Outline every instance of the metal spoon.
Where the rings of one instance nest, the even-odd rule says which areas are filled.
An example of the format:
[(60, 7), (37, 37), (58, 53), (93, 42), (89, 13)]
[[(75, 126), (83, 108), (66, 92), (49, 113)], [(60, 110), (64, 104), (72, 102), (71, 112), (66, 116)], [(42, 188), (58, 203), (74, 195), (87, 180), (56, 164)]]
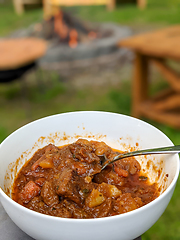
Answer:
[(118, 160), (129, 157), (141, 155), (156, 154), (172, 154), (179, 153), (180, 151), (180, 145), (175, 145), (177, 146), (172, 146), (159, 148), (149, 149), (134, 151), (120, 154), (116, 156), (111, 160), (108, 160), (104, 154), (101, 157), (100, 155), (101, 159), (102, 165), (102, 171), (107, 166), (112, 163), (113, 163)]

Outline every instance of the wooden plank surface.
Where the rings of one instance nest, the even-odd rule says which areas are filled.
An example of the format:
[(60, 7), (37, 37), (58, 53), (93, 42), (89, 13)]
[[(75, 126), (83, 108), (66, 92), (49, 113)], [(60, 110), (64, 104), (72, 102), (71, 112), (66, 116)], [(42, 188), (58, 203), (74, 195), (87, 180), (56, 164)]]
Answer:
[(56, 9), (57, 7), (59, 11), (59, 7), (64, 6), (70, 7), (71, 6), (82, 6), (99, 5), (105, 5), (107, 6), (107, 10), (112, 11), (115, 7), (115, 0), (43, 0), (43, 11), (44, 19), (49, 19), (56, 11)]
[(46, 50), (47, 44), (44, 40), (39, 39), (35, 38), (24, 38), (18, 39), (4, 39), (0, 41), (0, 69), (3, 70), (11, 69), (15, 69), (18, 67), (23, 66), (34, 61), (44, 55)]
[(53, 4), (63, 6), (63, 5), (66, 6), (84, 5), (102, 5), (107, 4), (111, 1), (109, 0), (50, 0), (50, 3)]
[(161, 73), (164, 77), (169, 83), (172, 89), (173, 87), (174, 91), (179, 92), (180, 92), (180, 77), (179, 73), (174, 70), (168, 66), (168, 65), (165, 61), (164, 59), (151, 59), (151, 62), (154, 63), (157, 68)]
[(155, 31), (137, 35), (124, 39), (119, 42), (119, 46), (122, 47), (126, 47), (138, 51), (143, 54), (152, 56), (157, 57), (161, 57), (172, 58), (180, 60), (180, 25), (175, 25), (170, 27)]
[(162, 112), (158, 110), (154, 109), (154, 108), (151, 102), (149, 100), (149, 102), (147, 101), (140, 105), (139, 106), (139, 110), (141, 114), (141, 117), (146, 117), (153, 120), (161, 123), (166, 124), (175, 128), (180, 129), (180, 115), (178, 111), (168, 111), (170, 112), (162, 111)]

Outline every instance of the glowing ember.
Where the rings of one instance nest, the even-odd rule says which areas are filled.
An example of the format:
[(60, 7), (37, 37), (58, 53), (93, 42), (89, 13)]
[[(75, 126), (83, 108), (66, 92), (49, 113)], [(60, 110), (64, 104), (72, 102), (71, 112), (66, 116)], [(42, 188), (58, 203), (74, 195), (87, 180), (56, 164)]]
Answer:
[(75, 29), (71, 29), (73, 30), (70, 30), (69, 36), (70, 40), (69, 41), (69, 45), (71, 48), (75, 48), (77, 46), (78, 42), (78, 34), (76, 30)]
[(97, 33), (93, 31), (91, 31), (88, 33), (88, 37), (91, 39), (95, 39), (97, 37)]

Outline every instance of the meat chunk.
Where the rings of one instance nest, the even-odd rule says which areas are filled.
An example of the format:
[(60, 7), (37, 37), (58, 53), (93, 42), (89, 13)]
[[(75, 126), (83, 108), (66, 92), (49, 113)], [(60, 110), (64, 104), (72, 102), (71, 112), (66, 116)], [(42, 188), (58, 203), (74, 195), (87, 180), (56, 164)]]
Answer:
[(59, 197), (55, 191), (51, 182), (46, 181), (43, 186), (41, 190), (41, 196), (43, 200), (48, 206), (52, 206), (59, 203)]
[[(69, 149), (73, 158), (72, 165), (71, 163), (72, 168), (78, 173), (78, 175), (88, 176), (86, 175), (93, 175), (100, 172), (101, 171), (101, 167), (100, 158), (95, 154), (93, 149), (91, 146), (90, 142), (86, 140), (78, 140), (77, 142), (70, 145), (69, 144)], [(88, 144), (84, 144), (87, 142), (88, 142)]]
[(100, 162), (100, 160), (98, 156), (94, 153), (92, 147), (88, 145), (86, 145), (80, 142), (76, 143), (74, 143), (69, 146), (70, 151), (72, 152), (74, 158), (78, 159), (80, 161), (88, 163), (96, 162)]
[(138, 172), (140, 171), (141, 167), (139, 163), (135, 158), (131, 157), (128, 158), (124, 159), (122, 159), (120, 160), (114, 163), (114, 164), (116, 167), (129, 172), (129, 173), (133, 175)]
[(125, 183), (125, 178), (120, 176), (115, 172), (114, 173), (113, 168), (111, 169), (112, 168), (107, 168), (105, 169), (99, 173), (94, 176), (94, 181), (99, 184), (102, 184), (100, 183), (104, 182), (108, 184), (120, 186), (123, 186)]
[(111, 149), (108, 145), (103, 142), (92, 141), (90, 142), (92, 146), (95, 151), (95, 154), (99, 156), (103, 155), (104, 153), (107, 157), (111, 152)]
[(39, 195), (40, 191), (41, 188), (34, 182), (33, 181), (29, 181), (24, 187), (19, 194), (20, 203), (22, 201), (23, 203), (27, 203), (33, 198), (38, 195)]
[(128, 212), (136, 209), (140, 207), (141, 205), (142, 207), (142, 203), (140, 198), (136, 199), (138, 198), (133, 198), (130, 193), (125, 193), (121, 195), (120, 196), (116, 201), (114, 207), (114, 209), (113, 210), (117, 213), (115, 214), (120, 214)]
[(103, 203), (99, 205), (92, 208), (90, 208), (87, 206), (85, 206), (85, 210), (88, 215), (92, 218), (96, 218), (105, 217), (109, 216), (112, 206), (112, 200), (111, 198), (107, 198)]
[(68, 218), (72, 218), (73, 216), (72, 212), (68, 209), (64, 203), (64, 201), (60, 202), (59, 204), (52, 207), (51, 208), (49, 211), (49, 215), (59, 217)]
[(75, 174), (73, 170), (68, 168), (64, 168), (59, 175), (59, 177), (56, 181), (55, 179), (55, 190), (58, 195), (68, 198), (68, 199), (73, 201), (78, 204), (80, 203), (80, 197), (79, 193), (80, 187), (79, 189), (78, 183), (74, 178), (74, 174)]
[(39, 196), (37, 196), (35, 197), (28, 202), (26, 206), (30, 209), (44, 214), (47, 214), (49, 206), (47, 205), (42, 201), (41, 200)]
[(83, 208), (78, 207), (75, 203), (65, 200), (61, 203), (63, 203), (63, 208), (70, 212), (72, 216), (71, 217), (79, 219), (89, 218), (88, 214), (85, 212)]

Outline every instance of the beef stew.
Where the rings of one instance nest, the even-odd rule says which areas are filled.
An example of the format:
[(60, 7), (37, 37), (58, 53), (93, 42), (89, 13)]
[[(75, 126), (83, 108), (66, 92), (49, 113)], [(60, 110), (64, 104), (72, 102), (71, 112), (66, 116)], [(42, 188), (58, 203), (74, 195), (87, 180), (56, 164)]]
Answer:
[(39, 150), (33, 156), (22, 168), (14, 182), (12, 194), (12, 199), (27, 208), (45, 214), (58, 217), (69, 218), (98, 218), (112, 216), (125, 213), (134, 210), (147, 204), (159, 196), (158, 188), (156, 183), (152, 184), (148, 181), (148, 177), (141, 174), (141, 167), (138, 161), (133, 157), (119, 160), (113, 164), (109, 165), (105, 169), (101, 171), (101, 155), (104, 153), (109, 160), (119, 153), (118, 151), (113, 149), (103, 142), (93, 141), (89, 141), (85, 139), (79, 139), (71, 144), (60, 147), (50, 144)]

